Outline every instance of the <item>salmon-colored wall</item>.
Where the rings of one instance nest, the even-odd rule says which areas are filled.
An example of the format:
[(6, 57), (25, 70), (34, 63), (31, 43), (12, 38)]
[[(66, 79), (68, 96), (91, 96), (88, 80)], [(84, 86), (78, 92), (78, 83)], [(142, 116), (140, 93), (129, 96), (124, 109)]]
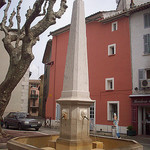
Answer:
[[(131, 63), (130, 48), (129, 25), (129, 20), (127, 17), (118, 20), (118, 30), (113, 32), (111, 30), (111, 23), (103, 24), (99, 22), (92, 22), (87, 24), (87, 43), (88, 53), (89, 75), (89, 83), (90, 89), (91, 99), (96, 100), (96, 124), (108, 124), (112, 125), (112, 121), (107, 121), (107, 101), (119, 101), (120, 108), (119, 113), (120, 126), (126, 126), (131, 124), (131, 104), (129, 96), (131, 93), (132, 86), (131, 73)], [(54, 65), (51, 67), (50, 71), (49, 94), (46, 106), (46, 117), (51, 117), (55, 120), (55, 110), (56, 106), (55, 101), (56, 99), (60, 98), (63, 85), (64, 72), (66, 56), (69, 34), (68, 30), (67, 32), (58, 35), (53, 37), (52, 48), (52, 56), (51, 60), (54, 61)], [(114, 77), (114, 91), (105, 91), (105, 78), (111, 78)], [(116, 55), (112, 56), (108, 56), (108, 45), (116, 43)]]
[(52, 50), (51, 61), (54, 61), (54, 65), (50, 68), (50, 73), (49, 88), (49, 92), (47, 101), (46, 106), (46, 118), (52, 117), (50, 118), (55, 119), (55, 116), (56, 100), (60, 98), (62, 89), (63, 88), (63, 84), (64, 72), (66, 60), (66, 55), (68, 43), (69, 35), (69, 31), (64, 33), (63, 33), (58, 36), (54, 36), (52, 42)]
[[(96, 22), (87, 24), (87, 43), (88, 51), (89, 73), (89, 79), (91, 98), (96, 100), (96, 124), (108, 124), (112, 125), (112, 121), (107, 121), (107, 101), (120, 101), (120, 112), (119, 117), (120, 123), (118, 124), (126, 126), (131, 124), (131, 104), (129, 96), (131, 93), (132, 88), (131, 71), (131, 65), (130, 46), (129, 23), (129, 18), (123, 18), (118, 20), (118, 30), (113, 32), (111, 30), (111, 23), (105, 24), (100, 23)], [(105, 78), (111, 78), (114, 77), (114, 91), (105, 91)], [(116, 55), (112, 56), (108, 56), (108, 45), (115, 44), (116, 42)]]

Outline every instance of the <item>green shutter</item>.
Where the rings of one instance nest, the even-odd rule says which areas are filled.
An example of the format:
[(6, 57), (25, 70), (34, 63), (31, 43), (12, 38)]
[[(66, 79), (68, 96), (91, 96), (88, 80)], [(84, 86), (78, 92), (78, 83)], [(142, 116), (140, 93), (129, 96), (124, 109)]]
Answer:
[(145, 36), (144, 34), (144, 54), (149, 54), (150, 52), (150, 34), (146, 34)]
[(139, 89), (141, 89), (141, 82), (140, 81), (144, 79), (145, 79), (145, 69), (139, 69), (138, 73), (139, 71)]

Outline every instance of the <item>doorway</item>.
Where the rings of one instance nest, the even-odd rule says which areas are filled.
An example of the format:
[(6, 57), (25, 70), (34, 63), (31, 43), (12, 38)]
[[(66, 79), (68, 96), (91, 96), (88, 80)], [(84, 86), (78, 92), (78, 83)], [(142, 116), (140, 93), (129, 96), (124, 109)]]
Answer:
[(145, 135), (150, 135), (150, 107), (146, 106), (144, 107), (142, 107), (142, 116), (141, 114), (142, 120), (141, 118), (142, 122), (142, 134)]

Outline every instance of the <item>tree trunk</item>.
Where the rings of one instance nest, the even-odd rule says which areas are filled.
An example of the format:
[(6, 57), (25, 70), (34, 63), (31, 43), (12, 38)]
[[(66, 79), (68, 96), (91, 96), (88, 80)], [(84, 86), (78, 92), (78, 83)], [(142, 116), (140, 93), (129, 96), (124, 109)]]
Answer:
[[(30, 64), (33, 59), (29, 54), (28, 57), (28, 58), (24, 60), (25, 59), (21, 60), (20, 61), (17, 65), (12, 64), (12, 65), (10, 64), (8, 72), (5, 79), (0, 85), (0, 117), (1, 119), (7, 106), (10, 100), (11, 94), (14, 89), (22, 78), (26, 72), (29, 67)], [(0, 133), (4, 134), (2, 132), (1, 126), (0, 128)]]

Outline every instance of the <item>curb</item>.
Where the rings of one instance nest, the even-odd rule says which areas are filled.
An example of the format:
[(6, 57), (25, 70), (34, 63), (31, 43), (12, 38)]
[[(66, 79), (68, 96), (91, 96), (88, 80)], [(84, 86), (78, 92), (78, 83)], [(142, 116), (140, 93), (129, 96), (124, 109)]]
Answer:
[(0, 149), (5, 150), (7, 150), (7, 143), (0, 143)]

